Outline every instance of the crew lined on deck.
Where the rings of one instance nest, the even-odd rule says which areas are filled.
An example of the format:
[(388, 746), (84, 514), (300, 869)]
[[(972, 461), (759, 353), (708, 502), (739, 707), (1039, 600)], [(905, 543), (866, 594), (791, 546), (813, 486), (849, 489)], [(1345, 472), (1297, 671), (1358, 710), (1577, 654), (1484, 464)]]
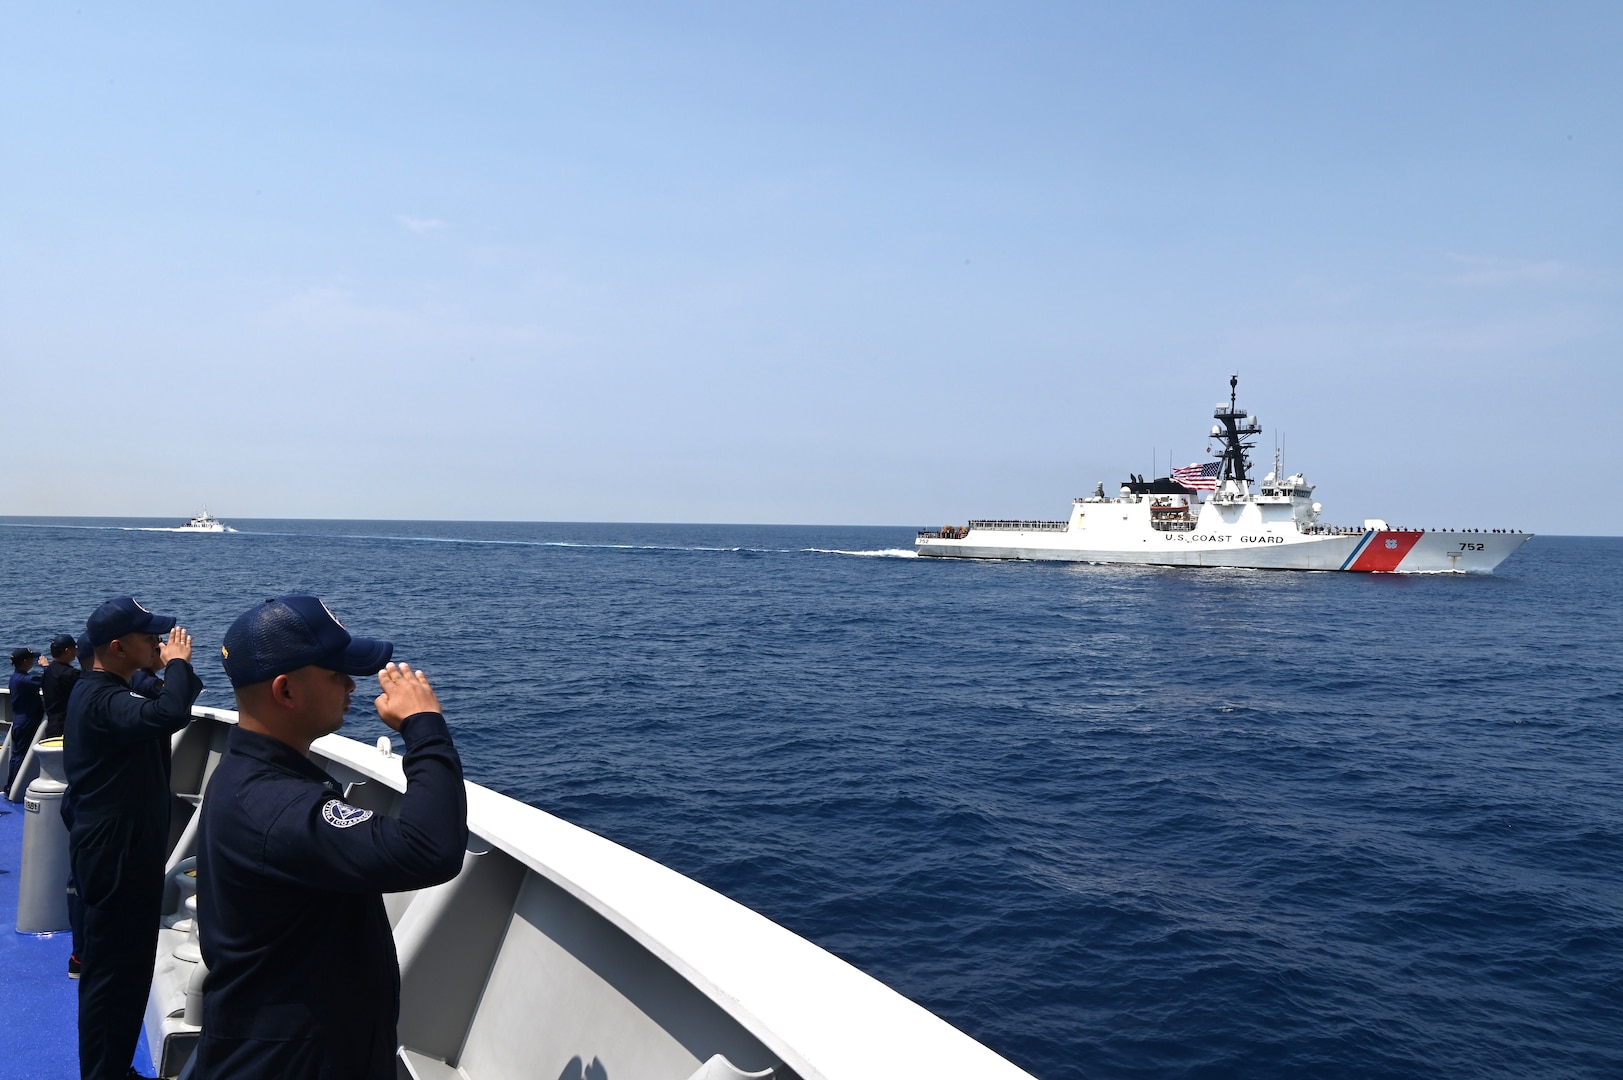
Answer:
[[(199, 934), (205, 965), (203, 1025), (192, 1068), (196, 1080), (275, 1077), (394, 1078), (400, 990), (398, 963), (382, 893), (427, 888), (457, 876), (468, 843), (462, 767), (433, 689), (422, 672), (390, 662), (391, 643), (352, 637), (317, 597), (291, 594), (258, 604), (232, 625), (220, 654), (237, 696), (238, 718), (198, 816)], [(72, 868), (67, 888), (74, 945), (68, 975), (80, 979), (78, 1020), (81, 1079), (139, 1077), (133, 1062), (152, 979), (170, 837), (170, 736), (186, 726), (203, 684), (191, 666), (191, 638), (173, 617), (153, 614), (129, 596), (99, 606), (79, 641), (61, 634), (51, 642), (52, 662), (43, 674), (34, 667), (39, 654), (23, 647), (12, 654), (13, 775), (47, 714), (40, 694), (61, 707), (67, 791), (62, 802)], [(358, 674), (379, 676), (378, 715), (404, 738), (407, 787), (394, 817), (347, 805), (336, 782), (308, 759), (311, 741), (341, 727)]]

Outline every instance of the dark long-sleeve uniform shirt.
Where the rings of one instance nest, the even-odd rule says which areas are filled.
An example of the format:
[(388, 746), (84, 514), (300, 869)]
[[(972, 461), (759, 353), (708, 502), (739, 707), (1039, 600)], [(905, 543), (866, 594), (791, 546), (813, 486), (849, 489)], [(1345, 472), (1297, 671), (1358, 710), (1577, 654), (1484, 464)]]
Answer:
[(160, 697), (165, 686), (164, 679), (144, 669), (138, 669), (129, 677), (130, 689), (145, 697), (156, 699)]
[(134, 692), (126, 682), (112, 673), (98, 670), (83, 674), (74, 685), (69, 698), (64, 739), (64, 767), (70, 787), (64, 798), (63, 817), (77, 830), (114, 817), (133, 817), (154, 830), (153, 835), (167, 838), (170, 813), (170, 735), (188, 725), (191, 708), (204, 686), (188, 662), (177, 658), (166, 665), (164, 690), (154, 701)]
[(11, 788), (28, 751), (39, 732), (44, 715), (41, 697), (41, 674), (38, 668), (25, 672), (14, 672), (9, 678), (9, 694), (12, 713), (11, 749), (5, 786)]
[(203, 1037), (197, 1051), (197, 1077), (267, 1078), (297, 1076), (393, 1080), (400, 974), (382, 893), (424, 888), (448, 880), (460, 871), (467, 842), (466, 801), (460, 762), (441, 714), (420, 712), (403, 723), (407, 787), (395, 818), (347, 805), (336, 782), (300, 752), (270, 737), (238, 728), (233, 731), (204, 798), (198, 841), (198, 897), (201, 949), (209, 971), (204, 988)]
[(66, 715), (71, 691), (80, 675), (80, 671), (68, 663), (53, 659), (42, 675), (41, 692), (46, 718), (46, 738), (62, 735), (65, 729)]
[(40, 694), (42, 673), (37, 669), (29, 671), (14, 672), (9, 676), (8, 685), (10, 701), (15, 724), (35, 725), (44, 714)]

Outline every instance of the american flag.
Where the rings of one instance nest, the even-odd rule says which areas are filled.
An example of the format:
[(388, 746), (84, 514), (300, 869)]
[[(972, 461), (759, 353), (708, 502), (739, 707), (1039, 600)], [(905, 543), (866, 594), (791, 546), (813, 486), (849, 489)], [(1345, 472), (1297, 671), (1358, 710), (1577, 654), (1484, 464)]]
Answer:
[(1215, 491), (1221, 469), (1221, 461), (1213, 461), (1202, 465), (1192, 464), (1185, 468), (1176, 468), (1171, 471), (1171, 478), (1187, 489), (1199, 491)]

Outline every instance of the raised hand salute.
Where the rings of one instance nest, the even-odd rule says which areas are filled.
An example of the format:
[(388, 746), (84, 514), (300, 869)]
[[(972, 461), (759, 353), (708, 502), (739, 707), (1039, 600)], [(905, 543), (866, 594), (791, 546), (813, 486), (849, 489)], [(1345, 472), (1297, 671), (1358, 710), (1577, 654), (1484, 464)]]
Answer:
[(404, 662), (390, 662), (377, 674), (382, 692), (374, 701), (380, 717), (387, 726), (397, 731), (408, 717), (421, 713), (442, 713), (441, 705), (424, 672), (420, 670), (414, 671)]
[(170, 632), (167, 639), (160, 648), (159, 656), (162, 666), (175, 659), (181, 659), (190, 662), (192, 658), (192, 638), (185, 628), (176, 625)]

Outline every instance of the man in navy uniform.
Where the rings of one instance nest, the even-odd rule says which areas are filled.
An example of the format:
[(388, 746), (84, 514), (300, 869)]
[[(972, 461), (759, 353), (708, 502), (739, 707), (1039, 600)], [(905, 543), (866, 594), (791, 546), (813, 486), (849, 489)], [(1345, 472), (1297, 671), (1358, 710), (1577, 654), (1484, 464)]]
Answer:
[(11, 751), (5, 788), (9, 790), (38, 731), (44, 716), (41, 694), (42, 672), (34, 666), (41, 654), (24, 647), (12, 650), (10, 657), (14, 670), (9, 679), (8, 689), (13, 719), (11, 731)]
[(61, 737), (65, 728), (67, 706), (71, 691), (81, 672), (72, 665), (77, 656), (77, 646), (74, 636), (62, 633), (51, 640), (50, 647), (51, 660), (42, 677), (41, 690), (46, 719), (44, 733), (44, 738)]
[[(76, 883), (72, 877), (71, 870), (67, 886), (69, 919), (71, 928), (72, 951), (68, 964), (68, 974), (70, 979), (80, 979), (82, 966), (79, 959), (83, 952), (83, 905), (80, 900)], [(94, 669), (95, 650), (87, 634), (82, 634), (75, 640), (78, 668), (80, 679)], [(69, 811), (65, 803), (62, 813), (65, 822), (71, 831), (72, 824)]]
[[(352, 637), (316, 597), (293, 595), (268, 600), (238, 618), (225, 635), (222, 660), (236, 694), (239, 720), (205, 793), (198, 836), (198, 895), (200, 946), (209, 971), (204, 984), (203, 1031), (194, 1055), (196, 1080), (269, 1080), (282, 1077), (394, 1080), (400, 988), (398, 964), (382, 893), (420, 889), (446, 881), (460, 872), (467, 843), (466, 800), (461, 767), (436, 696), (423, 673), (389, 661), (390, 642)], [(378, 715), (404, 738), (406, 787), (396, 818), (346, 804), (339, 785), (308, 758), (312, 741), (341, 727), (358, 675), (379, 674)]]
[[(154, 966), (171, 817), (170, 735), (186, 726), (202, 684), (190, 666), (191, 638), (172, 617), (153, 614), (128, 596), (103, 603), (87, 620), (86, 633), (96, 653), (95, 666), (75, 683), (68, 704), (64, 736), (64, 764), (69, 786), (63, 802), (63, 817), (69, 828), (71, 870), (84, 909), (78, 1025), (81, 1078), (98, 1080), (130, 1077)], [(165, 690), (155, 701), (133, 693), (128, 680), (137, 671), (152, 666), (156, 658), (165, 662)]]

